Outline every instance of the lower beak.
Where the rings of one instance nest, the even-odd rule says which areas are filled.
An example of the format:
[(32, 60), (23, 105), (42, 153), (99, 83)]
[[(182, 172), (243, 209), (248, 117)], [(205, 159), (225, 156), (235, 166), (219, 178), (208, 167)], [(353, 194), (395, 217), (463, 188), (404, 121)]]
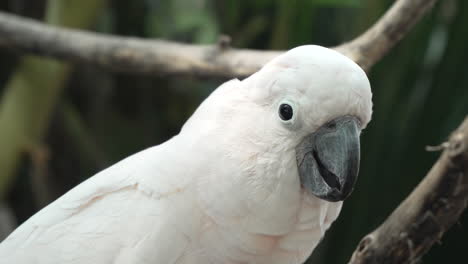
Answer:
[(360, 151), (359, 135), (360, 133), (359, 122), (357, 118), (350, 116), (344, 116), (331, 121), (312, 134), (306, 137), (296, 148), (296, 155), (301, 183), (304, 189), (317, 197), (331, 202), (342, 201), (350, 195), (356, 182), (359, 169)]

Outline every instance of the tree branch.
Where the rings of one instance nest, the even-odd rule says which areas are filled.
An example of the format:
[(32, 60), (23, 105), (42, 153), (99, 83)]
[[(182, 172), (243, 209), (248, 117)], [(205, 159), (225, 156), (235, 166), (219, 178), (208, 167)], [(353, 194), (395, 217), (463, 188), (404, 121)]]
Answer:
[(445, 231), (449, 229), (457, 220), (468, 204), (468, 116), (461, 125), (451, 136), (448, 142), (443, 144), (444, 152), (424, 179), (409, 196), (385, 221), (379, 228), (363, 238), (354, 253), (349, 264), (362, 264), (377, 263), (381, 264), (392, 263), (413, 263), (428, 251), (434, 243), (440, 240)]
[[(0, 12), (0, 46), (14, 48), (27, 53), (84, 63), (94, 64), (111, 70), (137, 73), (171, 75), (187, 75), (221, 77), (245, 77), (256, 71), (272, 58), (278, 55), (283, 51), (264, 51), (232, 48), (221, 45), (193, 45), (161, 40), (147, 40), (136, 38), (120, 37), (48, 26), (30, 19), (20, 17)], [(366, 32), (352, 41), (335, 48), (348, 56), (367, 70), (389, 51), (433, 5), (438, 0), (398, 0), (383, 17)]]
[(93, 64), (109, 69), (119, 71), (150, 74), (185, 74), (205, 76), (231, 77), (236, 76), (246, 76), (258, 70), (261, 66), (281, 52), (277, 51), (259, 51), (240, 49), (223, 48), (216, 46), (191, 45), (161, 40), (149, 40), (127, 37), (120, 37), (49, 26), (32, 20), (0, 12), (0, 45), (18, 49), (23, 52), (86, 63)]
[(365, 71), (369, 71), (372, 66), (378, 61), (397, 43), (401, 40), (422, 17), (429, 10), (433, 7), (437, 0), (398, 0), (393, 5), (375, 24), (364, 33), (348, 43), (336, 47), (336, 49), (351, 58), (362, 67)]

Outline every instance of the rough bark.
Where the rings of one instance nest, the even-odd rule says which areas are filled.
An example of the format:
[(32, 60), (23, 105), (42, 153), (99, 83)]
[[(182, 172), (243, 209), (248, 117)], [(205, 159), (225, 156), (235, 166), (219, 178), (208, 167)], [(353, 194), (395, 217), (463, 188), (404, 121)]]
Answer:
[(458, 219), (467, 206), (468, 198), (468, 116), (458, 129), (451, 134), (449, 141), (441, 145), (444, 150), (440, 157), (423, 180), (386, 220), (383, 224), (374, 231), (363, 238), (354, 253), (349, 264), (364, 264), (377, 263), (381, 264), (394, 263), (415, 263), (431, 248), (433, 244), (439, 241), (446, 230), (450, 228)]
[[(245, 77), (256, 71), (272, 58), (282, 53), (282, 51), (265, 51), (242, 49), (236, 49), (220, 44), (208, 46), (186, 44), (161, 40), (147, 40), (136, 38), (120, 37), (48, 26), (30, 19), (22, 18), (4, 13), (0, 13), (0, 46), (15, 48), (22, 52), (97, 65), (112, 70), (138, 73), (168, 75), (187, 75), (229, 78), (236, 77)], [(366, 32), (352, 41), (335, 48), (362, 66), (365, 70), (369, 70), (374, 64), (392, 48), (433, 5), (438, 0), (399, 0)]]

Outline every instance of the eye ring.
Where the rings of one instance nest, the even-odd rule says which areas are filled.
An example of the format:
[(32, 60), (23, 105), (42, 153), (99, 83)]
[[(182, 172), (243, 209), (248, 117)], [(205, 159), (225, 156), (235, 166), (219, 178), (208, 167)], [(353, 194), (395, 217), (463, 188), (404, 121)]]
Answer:
[(278, 110), (278, 113), (280, 117), (283, 121), (288, 121), (292, 119), (294, 115), (293, 107), (289, 104), (285, 103), (281, 103)]

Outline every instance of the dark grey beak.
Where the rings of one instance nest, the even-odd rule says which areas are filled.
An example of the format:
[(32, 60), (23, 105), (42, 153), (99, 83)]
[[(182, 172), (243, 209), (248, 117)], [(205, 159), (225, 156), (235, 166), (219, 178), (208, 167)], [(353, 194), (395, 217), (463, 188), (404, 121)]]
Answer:
[(360, 153), (360, 143), (359, 139), (360, 127), (358, 118), (350, 116), (343, 116), (331, 121), (312, 134), (306, 137), (296, 148), (296, 155), (301, 183), (304, 189), (319, 198), (332, 202), (341, 201), (348, 197), (352, 191), (356, 182), (359, 169)]

